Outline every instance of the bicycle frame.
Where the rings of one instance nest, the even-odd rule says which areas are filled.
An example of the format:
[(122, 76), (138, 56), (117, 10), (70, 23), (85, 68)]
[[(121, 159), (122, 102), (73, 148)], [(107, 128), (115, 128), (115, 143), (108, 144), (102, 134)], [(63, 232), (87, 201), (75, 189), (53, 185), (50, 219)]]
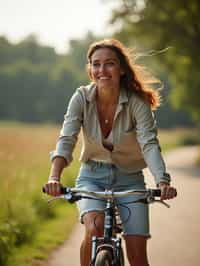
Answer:
[(120, 259), (121, 249), (121, 238), (117, 237), (117, 235), (114, 229), (114, 225), (116, 225), (115, 208), (115, 202), (113, 198), (112, 199), (108, 198), (106, 201), (106, 207), (104, 211), (105, 216), (104, 217), (104, 233), (103, 237), (98, 237), (94, 236), (92, 239), (92, 254), (91, 259), (90, 266), (94, 266), (95, 264), (96, 257), (100, 249), (109, 249), (111, 252), (114, 265), (124, 266), (120, 264), (119, 265), (121, 258)]

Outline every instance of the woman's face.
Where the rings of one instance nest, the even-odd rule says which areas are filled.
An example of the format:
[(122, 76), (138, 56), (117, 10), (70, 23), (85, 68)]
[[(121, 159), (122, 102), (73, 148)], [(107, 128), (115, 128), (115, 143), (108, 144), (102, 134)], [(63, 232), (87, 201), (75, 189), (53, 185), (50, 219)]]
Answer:
[(119, 60), (115, 52), (112, 50), (108, 48), (100, 48), (94, 52), (91, 58), (90, 70), (90, 74), (93, 81), (97, 84), (98, 88), (113, 88), (111, 87), (119, 88), (120, 84), (120, 78), (123, 73), (122, 69), (121, 68)]

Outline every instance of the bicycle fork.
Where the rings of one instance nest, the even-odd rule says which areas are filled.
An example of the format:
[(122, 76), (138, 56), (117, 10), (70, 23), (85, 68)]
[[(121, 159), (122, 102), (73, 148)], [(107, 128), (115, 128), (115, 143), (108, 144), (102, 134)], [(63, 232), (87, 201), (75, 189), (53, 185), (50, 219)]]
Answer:
[(113, 238), (113, 237), (109, 239), (109, 242), (105, 241), (105, 238), (103, 237), (98, 237), (94, 236), (93, 238), (92, 236), (92, 253), (90, 266), (95, 266), (95, 263), (96, 257), (99, 251), (105, 249), (110, 250), (111, 254), (112, 254), (113, 264), (114, 265), (121, 265), (120, 262), (120, 258), (122, 250), (121, 245), (121, 238), (115, 237), (117, 238)]
[(96, 258), (98, 252), (103, 249), (107, 249), (111, 251), (112, 256), (113, 260), (113, 265), (118, 265), (120, 266), (121, 246), (121, 238), (119, 238), (115, 236), (113, 238), (113, 224), (115, 212), (113, 206), (114, 202), (110, 199), (108, 199), (106, 205), (105, 213), (104, 226), (104, 235), (103, 237), (99, 237), (93, 236), (92, 239), (92, 248), (91, 261), (90, 266), (95, 266), (95, 262)]

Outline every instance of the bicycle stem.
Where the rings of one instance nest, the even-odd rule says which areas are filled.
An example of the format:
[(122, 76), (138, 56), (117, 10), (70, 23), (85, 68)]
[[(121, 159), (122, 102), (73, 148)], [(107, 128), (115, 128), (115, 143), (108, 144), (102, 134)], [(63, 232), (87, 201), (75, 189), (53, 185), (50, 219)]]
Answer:
[(104, 225), (104, 235), (105, 239), (108, 239), (112, 237), (112, 231), (113, 223), (114, 211), (113, 206), (114, 202), (113, 204), (113, 199), (107, 199), (105, 212)]

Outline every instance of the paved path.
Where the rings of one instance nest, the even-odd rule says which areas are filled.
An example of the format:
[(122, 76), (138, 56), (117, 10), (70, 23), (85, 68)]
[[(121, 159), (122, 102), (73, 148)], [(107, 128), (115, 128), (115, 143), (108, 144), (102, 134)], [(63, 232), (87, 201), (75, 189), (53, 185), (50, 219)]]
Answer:
[[(155, 266), (200, 266), (200, 208), (199, 204), (200, 200), (200, 169), (194, 167), (194, 162), (197, 155), (197, 148), (193, 147), (186, 147), (177, 149), (166, 154), (165, 159), (169, 171), (173, 177), (173, 185), (178, 189), (178, 197), (173, 201), (169, 201), (172, 208), (168, 209), (157, 204), (151, 205), (150, 209), (151, 223), (151, 231), (152, 237), (148, 242), (148, 249), (150, 265)], [(79, 266), (79, 248), (83, 233), (83, 226), (77, 225), (71, 235), (70, 240), (66, 241), (63, 245), (52, 253), (48, 261), (48, 266)], [(148, 172), (146, 172), (147, 178), (147, 182), (149, 186), (153, 185), (152, 178)], [(129, 266), (127, 262), (125, 266)]]

